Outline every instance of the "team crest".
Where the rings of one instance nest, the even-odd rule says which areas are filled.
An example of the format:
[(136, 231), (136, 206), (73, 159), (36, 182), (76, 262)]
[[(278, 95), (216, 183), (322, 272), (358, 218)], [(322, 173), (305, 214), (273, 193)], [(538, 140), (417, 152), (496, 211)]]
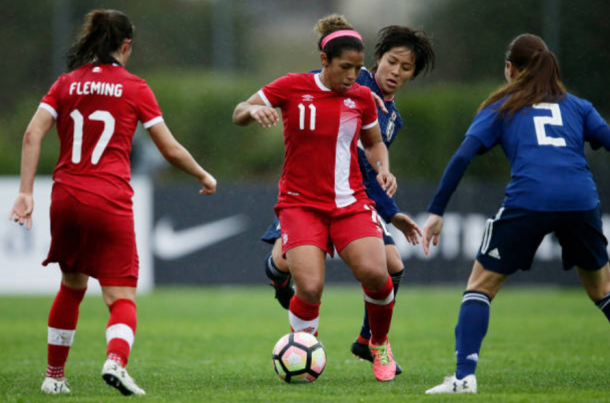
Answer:
[(396, 111), (393, 111), (387, 125), (386, 130), (386, 141), (390, 141), (391, 140), (394, 133), (395, 123), (395, 121), (397, 117)]
[(309, 94), (304, 94), (306, 95), (302, 95), (302, 100), (305, 102), (311, 102), (315, 99), (314, 98), (313, 96)]
[(356, 107), (356, 103), (350, 98), (346, 98), (344, 101), (345, 106), (346, 106), (351, 109), (354, 109)]

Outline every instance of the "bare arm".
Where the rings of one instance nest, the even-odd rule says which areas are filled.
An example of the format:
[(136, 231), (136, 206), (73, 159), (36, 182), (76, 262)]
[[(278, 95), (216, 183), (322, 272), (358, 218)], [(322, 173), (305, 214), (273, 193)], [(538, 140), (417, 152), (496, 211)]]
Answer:
[(279, 119), (279, 115), (275, 109), (267, 106), (263, 100), (258, 94), (253, 94), (247, 101), (239, 103), (235, 108), (232, 119), (234, 124), (241, 126), (245, 126), (255, 121), (262, 127), (270, 127), (276, 124)]
[(9, 215), (9, 218), (22, 225), (27, 222), (27, 228), (30, 229), (32, 224), (31, 215), (33, 211), (33, 185), (39, 159), (42, 140), (54, 124), (55, 120), (49, 111), (39, 108), (34, 115), (26, 130), (23, 140), (22, 150), (21, 167), (20, 190)]
[(380, 129), (378, 123), (374, 127), (361, 131), (360, 138), (368, 161), (378, 174), (377, 179), (382, 188), (387, 192), (389, 196), (393, 196), (397, 189), (396, 179), (389, 169), (389, 160), (387, 148), (382, 140)]
[(210, 195), (215, 192), (217, 183), (215, 178), (201, 167), (187, 150), (176, 140), (167, 126), (163, 121), (154, 125), (148, 129), (150, 135), (153, 141), (165, 159), (177, 168), (195, 177), (204, 186), (200, 193), (206, 195)]

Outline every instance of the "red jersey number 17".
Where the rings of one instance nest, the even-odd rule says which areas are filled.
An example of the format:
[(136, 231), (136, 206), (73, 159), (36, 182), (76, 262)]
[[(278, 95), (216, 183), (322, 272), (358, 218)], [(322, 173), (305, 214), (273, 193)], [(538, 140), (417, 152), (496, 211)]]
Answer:
[[(91, 158), (91, 162), (94, 166), (98, 163), (103, 153), (115, 131), (115, 118), (107, 111), (102, 111), (98, 110), (88, 116), (89, 120), (104, 122), (104, 129), (93, 151)], [(69, 113), (74, 122), (74, 128), (72, 154), (72, 162), (76, 164), (80, 163), (83, 138), (84, 117), (77, 109)]]

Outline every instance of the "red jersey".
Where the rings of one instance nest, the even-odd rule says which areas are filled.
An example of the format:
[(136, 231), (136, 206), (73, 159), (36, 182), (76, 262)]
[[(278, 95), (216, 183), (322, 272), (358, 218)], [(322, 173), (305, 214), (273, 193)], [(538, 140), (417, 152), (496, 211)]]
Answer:
[(155, 97), (145, 81), (130, 73), (124, 68), (116, 64), (87, 64), (67, 74), (61, 75), (41, 102), (40, 107), (50, 112), (57, 121), (57, 130), (60, 141), (60, 156), (53, 173), (54, 181), (78, 192), (77, 198), (83, 202), (117, 214), (132, 214), (132, 201), (133, 191), (129, 183), (131, 175), (130, 160), (133, 136), (137, 126), (137, 121), (141, 121), (146, 129), (164, 120)]
[(323, 85), (318, 74), (289, 74), (262, 88), (258, 93), (268, 107), (281, 107), (284, 130), (285, 155), (282, 176), (279, 183), (279, 194), (276, 209), (291, 207), (308, 207), (327, 212), (350, 205), (360, 200), (368, 200), (363, 184), (358, 161), (357, 143), (360, 131), (374, 127), (377, 123), (377, 109), (369, 88), (354, 83), (348, 92), (341, 93), (330, 90)]

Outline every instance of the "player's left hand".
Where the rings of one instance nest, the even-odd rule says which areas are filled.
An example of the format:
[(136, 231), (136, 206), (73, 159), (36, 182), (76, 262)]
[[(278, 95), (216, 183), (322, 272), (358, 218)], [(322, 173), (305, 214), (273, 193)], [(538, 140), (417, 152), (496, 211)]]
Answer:
[(31, 229), (32, 223), (32, 214), (34, 205), (33, 200), (33, 195), (26, 193), (19, 193), (16, 199), (9, 215), (9, 219), (22, 225), (27, 224), (27, 230)]
[(389, 172), (382, 172), (377, 175), (377, 180), (380, 185), (385, 192), (391, 197), (394, 195), (397, 189), (397, 184), (395, 176)]
[(423, 235), (420, 227), (407, 215), (400, 212), (391, 217), (391, 223), (403, 233), (406, 237), (407, 241), (413, 245), (418, 245), (420, 241), (420, 237)]
[(372, 92), (371, 93), (375, 102), (379, 109), (380, 109), (385, 113), (387, 114), (388, 112), (387, 108), (385, 106), (383, 99), (376, 94)]

